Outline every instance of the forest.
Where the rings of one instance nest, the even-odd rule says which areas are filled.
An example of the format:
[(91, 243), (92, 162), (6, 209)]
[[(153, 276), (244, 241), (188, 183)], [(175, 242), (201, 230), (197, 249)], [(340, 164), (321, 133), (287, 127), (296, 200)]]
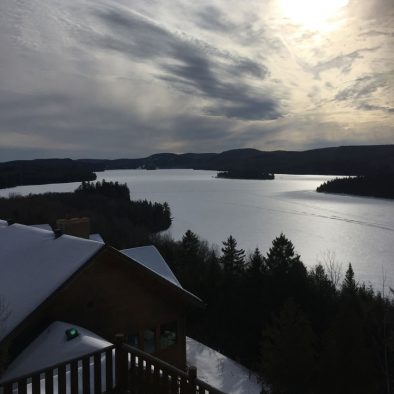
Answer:
[(392, 393), (394, 388), (394, 292), (382, 282), (382, 289), (376, 291), (371, 287), (357, 281), (351, 263), (343, 274), (339, 265), (331, 256), (314, 267), (307, 269), (290, 240), (283, 234), (274, 239), (271, 248), (264, 256), (258, 248), (249, 254), (239, 248), (235, 239), (231, 236), (223, 243), (220, 251), (210, 246), (189, 230), (179, 242), (166, 237), (155, 237), (154, 242), (174, 271), (185, 288), (199, 296), (206, 302), (206, 309), (189, 317), (187, 335), (197, 339), (259, 373), (267, 392), (295, 394), (320, 393), (366, 394)]
[(22, 196), (13, 194), (8, 198), (0, 198), (0, 219), (11, 219), (16, 222), (29, 225), (47, 223), (55, 228), (57, 218), (68, 218), (85, 216), (90, 218), (91, 232), (101, 234), (104, 240), (119, 249), (147, 244), (150, 234), (167, 229), (171, 224), (171, 212), (167, 203), (155, 203), (145, 200), (134, 201), (130, 200), (130, 192), (127, 185), (103, 180), (99, 182), (84, 182), (72, 193), (51, 193)]
[(388, 173), (376, 175), (360, 176), (354, 177), (336, 178), (326, 182), (319, 186), (316, 190), (318, 192), (355, 195), (360, 196), (365, 196), (385, 198), (394, 199), (394, 172)]

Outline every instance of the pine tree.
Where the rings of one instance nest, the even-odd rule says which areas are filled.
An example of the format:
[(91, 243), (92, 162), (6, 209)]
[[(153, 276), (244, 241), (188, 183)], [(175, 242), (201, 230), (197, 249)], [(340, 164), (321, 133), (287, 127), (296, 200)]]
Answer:
[(248, 272), (251, 274), (260, 274), (264, 272), (265, 268), (264, 259), (259, 249), (260, 248), (256, 248), (251, 256), (250, 255), (248, 266)]
[(182, 238), (181, 244), (186, 253), (190, 255), (197, 255), (199, 249), (200, 243), (198, 236), (189, 229), (185, 233)]
[(273, 271), (280, 271), (284, 273), (288, 272), (292, 268), (300, 263), (300, 256), (294, 252), (294, 247), (291, 241), (287, 239), (282, 232), (279, 237), (275, 238), (272, 243), (272, 246), (269, 251), (265, 260), (268, 268)]
[(346, 271), (345, 278), (342, 284), (342, 292), (345, 293), (353, 294), (356, 292), (357, 288), (357, 284), (355, 280), (354, 273), (353, 268), (352, 270), (352, 266), (349, 262), (348, 270)]
[(274, 318), (272, 323), (263, 331), (261, 349), (261, 361), (260, 372), (263, 380), (269, 383), (272, 388), (272, 393), (278, 393), (305, 394), (311, 392), (311, 384), (314, 371), (314, 364), (315, 358), (314, 347), (315, 335), (307, 317), (291, 298), (289, 299), (278, 316)]
[(221, 250), (223, 254), (221, 257), (221, 261), (223, 265), (225, 272), (231, 274), (236, 273), (240, 273), (244, 270), (245, 258), (245, 251), (242, 249), (237, 249), (237, 242), (234, 237), (230, 235), (227, 240), (223, 242), (223, 247)]

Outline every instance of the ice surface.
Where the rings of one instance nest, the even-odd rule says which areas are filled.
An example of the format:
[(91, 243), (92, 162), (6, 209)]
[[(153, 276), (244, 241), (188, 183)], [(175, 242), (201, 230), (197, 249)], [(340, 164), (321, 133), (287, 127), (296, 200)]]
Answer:
[(168, 265), (159, 252), (154, 246), (150, 245), (151, 246), (138, 247), (129, 249), (125, 249), (121, 251), (124, 254), (131, 258), (138, 263), (144, 266), (177, 286), (183, 288)]
[(2, 223), (0, 227), (0, 295), (4, 300), (9, 315), (0, 333), (0, 341), (10, 332), (51, 294), (67, 279), (96, 253), (104, 244), (71, 236), (63, 235), (56, 240), (53, 232), (19, 224), (7, 226)]

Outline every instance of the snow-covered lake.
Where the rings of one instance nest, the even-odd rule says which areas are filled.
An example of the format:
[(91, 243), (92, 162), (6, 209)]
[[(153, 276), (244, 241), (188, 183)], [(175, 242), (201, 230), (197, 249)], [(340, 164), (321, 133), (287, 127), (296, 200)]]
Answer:
[[(98, 179), (127, 182), (133, 199), (147, 199), (160, 202), (167, 201), (170, 205), (174, 220), (170, 232), (174, 238), (180, 238), (188, 228), (210, 242), (219, 245), (231, 234), (237, 239), (239, 246), (247, 250), (251, 250), (258, 246), (264, 254), (269, 248), (273, 239), (282, 232), (293, 242), (304, 263), (308, 266), (314, 265), (328, 254), (335, 255), (337, 262), (343, 264), (344, 270), (349, 262), (353, 264), (358, 280), (371, 282), (376, 289), (381, 289), (384, 275), (386, 279), (386, 286), (394, 286), (394, 201), (379, 199), (315, 193), (316, 186), (333, 177), (321, 176), (276, 175), (276, 180), (270, 181), (216, 179), (214, 171), (172, 170), (116, 170), (98, 173)], [(27, 186), (0, 190), (0, 195), (6, 196), (11, 192), (23, 194), (51, 191), (73, 191), (79, 183), (34, 186)]]

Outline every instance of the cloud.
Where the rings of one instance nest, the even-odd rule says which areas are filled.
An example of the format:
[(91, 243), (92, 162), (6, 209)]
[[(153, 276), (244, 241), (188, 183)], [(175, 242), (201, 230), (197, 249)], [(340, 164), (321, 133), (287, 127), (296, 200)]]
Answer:
[[(206, 99), (205, 110), (207, 114), (247, 120), (278, 119), (281, 115), (280, 103), (268, 89), (259, 89), (244, 80), (248, 77), (257, 78), (261, 81), (269, 75), (267, 67), (247, 58), (222, 52), (205, 43), (191, 39), (187, 36), (176, 34), (148, 19), (134, 13), (123, 14), (115, 10), (104, 11), (97, 14), (110, 28), (111, 34), (97, 40), (99, 44), (109, 49), (117, 51), (134, 60), (146, 62), (153, 61), (158, 65), (155, 77), (166, 82), (183, 93), (196, 94)], [(113, 34), (124, 28), (123, 34)]]
[(363, 59), (363, 53), (374, 52), (378, 50), (379, 46), (368, 48), (362, 48), (345, 54), (341, 54), (334, 57), (330, 59), (321, 61), (313, 66), (305, 66), (305, 68), (312, 72), (315, 76), (315, 78), (320, 78), (320, 73), (333, 69), (339, 69), (342, 73), (347, 74), (351, 72), (353, 64), (356, 60)]
[[(335, 100), (348, 102), (353, 106), (364, 111), (381, 111), (389, 113), (394, 113), (394, 108), (389, 102), (393, 103), (392, 98), (392, 86), (393, 72), (389, 73), (371, 74), (355, 79), (357, 80), (350, 83), (348, 87), (339, 91), (335, 96)], [(390, 99), (385, 100), (385, 96)]]

